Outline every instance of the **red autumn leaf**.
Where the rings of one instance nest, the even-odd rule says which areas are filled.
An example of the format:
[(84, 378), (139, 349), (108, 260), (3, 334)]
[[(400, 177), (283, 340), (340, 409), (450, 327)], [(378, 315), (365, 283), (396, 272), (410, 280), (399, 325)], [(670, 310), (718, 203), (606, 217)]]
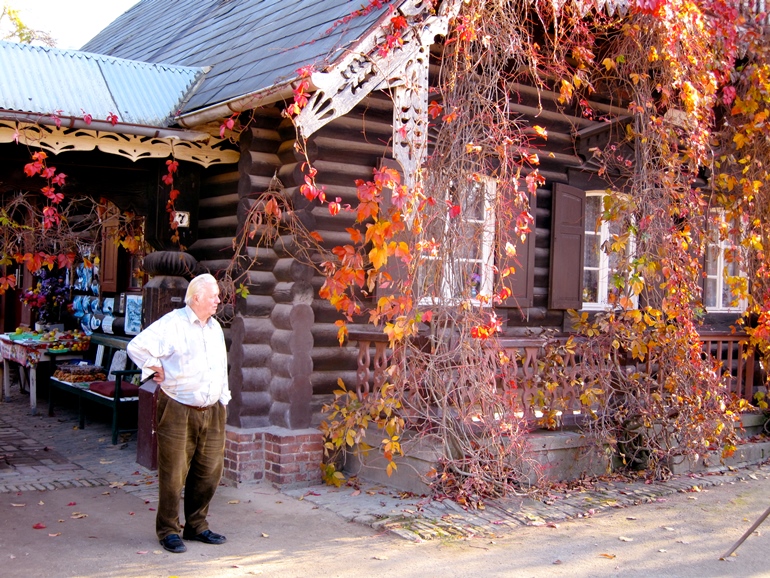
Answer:
[(447, 203), (449, 206), (449, 214), (450, 218), (454, 218), (458, 217), (461, 213), (461, 209), (462, 210), (460, 205), (454, 205), (447, 201)]
[(362, 235), (360, 230), (352, 228), (346, 228), (346, 230), (349, 234), (351, 238), (351, 240), (355, 243), (361, 243), (362, 239)]
[(329, 211), (332, 216), (336, 216), (339, 213), (340, 209), (340, 204), (337, 202), (330, 202), (329, 205)]
[(53, 177), (56, 173), (56, 168), (54, 167), (46, 167), (40, 172), (41, 176), (47, 179), (49, 179)]
[(435, 119), (441, 115), (443, 111), (443, 106), (434, 100), (430, 103), (428, 108), (428, 112), (432, 119)]
[(107, 120), (114, 126), (118, 123), (119, 119), (118, 118), (114, 113), (110, 112), (107, 116)]
[(77, 505), (76, 502), (71, 502), (67, 504), (68, 507)]
[(41, 162), (47, 159), (47, 154), (42, 151), (38, 151), (32, 154), (32, 159), (37, 162)]
[(401, 15), (391, 17), (391, 24), (395, 30), (401, 30), (407, 27), (407, 22), (405, 17)]
[(167, 160), (166, 163), (168, 172), (173, 173), (177, 172), (179, 164), (178, 161), (174, 160)]
[(47, 526), (45, 524), (41, 523), (37, 523), (33, 525), (33, 529), (45, 529)]
[(167, 185), (169, 186), (173, 185), (173, 181), (174, 181), (173, 175), (169, 174), (166, 174), (161, 177), (162, 182)]
[(26, 176), (30, 177), (35, 175), (39, 173), (42, 168), (42, 164), (39, 162), (35, 162), (33, 163), (29, 163), (24, 166), (24, 172)]
[(65, 184), (66, 174), (62, 173), (58, 173), (60, 174), (55, 175), (51, 180), (52, 183), (61, 187)]
[(172, 189), (169, 193), (169, 200), (173, 202), (177, 199), (180, 193), (180, 191), (175, 189)]
[(81, 112), (83, 112), (83, 118), (84, 122), (88, 125), (90, 125), (92, 121), (92, 115), (85, 112), (85, 110), (81, 108)]

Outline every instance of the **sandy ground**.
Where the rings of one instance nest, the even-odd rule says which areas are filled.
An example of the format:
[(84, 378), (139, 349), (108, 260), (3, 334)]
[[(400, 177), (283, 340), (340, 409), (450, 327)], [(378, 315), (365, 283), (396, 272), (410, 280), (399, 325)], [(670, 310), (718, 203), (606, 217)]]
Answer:
[[(334, 512), (280, 493), (266, 484), (240, 489), (221, 487), (212, 504), (210, 519), (212, 529), (227, 535), (229, 542), (218, 547), (189, 541), (186, 554), (171, 554), (162, 549), (154, 537), (154, 505), (118, 488), (103, 487), (0, 494), (0, 576), (9, 577), (164, 577), (233, 576), (332, 577), (391, 576), (423, 578), (509, 576), (521, 577), (658, 576), (700, 577), (721, 576), (770, 576), (770, 563), (766, 561), (770, 534), (770, 520), (758, 529), (728, 562), (718, 559), (770, 505), (770, 480), (761, 477), (692, 493), (680, 493), (659, 501), (556, 525), (513, 529), (498, 537), (415, 543), (344, 520)], [(360, 496), (345, 499), (372, 499)]]

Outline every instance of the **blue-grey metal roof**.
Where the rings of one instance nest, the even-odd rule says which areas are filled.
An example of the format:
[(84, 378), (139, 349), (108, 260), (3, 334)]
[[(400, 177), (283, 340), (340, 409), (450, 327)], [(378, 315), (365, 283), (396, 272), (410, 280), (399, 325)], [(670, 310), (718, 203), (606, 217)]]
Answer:
[(167, 128), (205, 73), (205, 69), (141, 62), (71, 50), (64, 50), (0, 41), (0, 109), (36, 114), (49, 115), (57, 112), (62, 117), (82, 117), (87, 113), (95, 120), (105, 120), (110, 113), (116, 114), (121, 123)]
[(226, 101), (270, 87), (279, 82), (293, 78), (300, 67), (311, 64), (321, 67), (337, 58), (387, 13), (389, 3), (382, 1), (371, 10), (352, 18), (346, 18), (370, 3), (366, 0), (209, 0), (142, 0), (117, 19), (84, 46), (83, 50), (150, 62), (162, 62), (190, 66), (212, 66), (205, 80), (184, 108), (185, 112)]

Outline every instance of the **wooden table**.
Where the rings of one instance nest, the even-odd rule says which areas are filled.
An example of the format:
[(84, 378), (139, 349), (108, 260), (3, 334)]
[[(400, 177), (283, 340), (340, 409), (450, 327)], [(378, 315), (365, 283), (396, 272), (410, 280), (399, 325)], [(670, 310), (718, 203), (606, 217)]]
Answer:
[(31, 415), (37, 415), (37, 370), (39, 362), (47, 362), (53, 359), (71, 359), (83, 356), (80, 354), (71, 353), (48, 355), (47, 350), (54, 344), (31, 340), (13, 340), (6, 334), (0, 334), (0, 350), (3, 360), (3, 398), (6, 402), (10, 400), (10, 363), (14, 362), (29, 369), (29, 386)]

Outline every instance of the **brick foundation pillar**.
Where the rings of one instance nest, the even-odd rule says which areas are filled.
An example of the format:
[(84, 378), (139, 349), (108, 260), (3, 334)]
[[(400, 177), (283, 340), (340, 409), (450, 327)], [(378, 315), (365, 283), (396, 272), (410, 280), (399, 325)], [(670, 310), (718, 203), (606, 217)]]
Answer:
[(262, 428), (239, 428), (228, 425), (226, 433), (225, 462), (223, 481), (236, 486), (265, 480), (279, 487), (297, 486), (317, 484), (321, 482), (321, 473), (320, 466), (323, 456), (323, 447), (322, 434), (316, 429), (292, 430), (274, 426)]

